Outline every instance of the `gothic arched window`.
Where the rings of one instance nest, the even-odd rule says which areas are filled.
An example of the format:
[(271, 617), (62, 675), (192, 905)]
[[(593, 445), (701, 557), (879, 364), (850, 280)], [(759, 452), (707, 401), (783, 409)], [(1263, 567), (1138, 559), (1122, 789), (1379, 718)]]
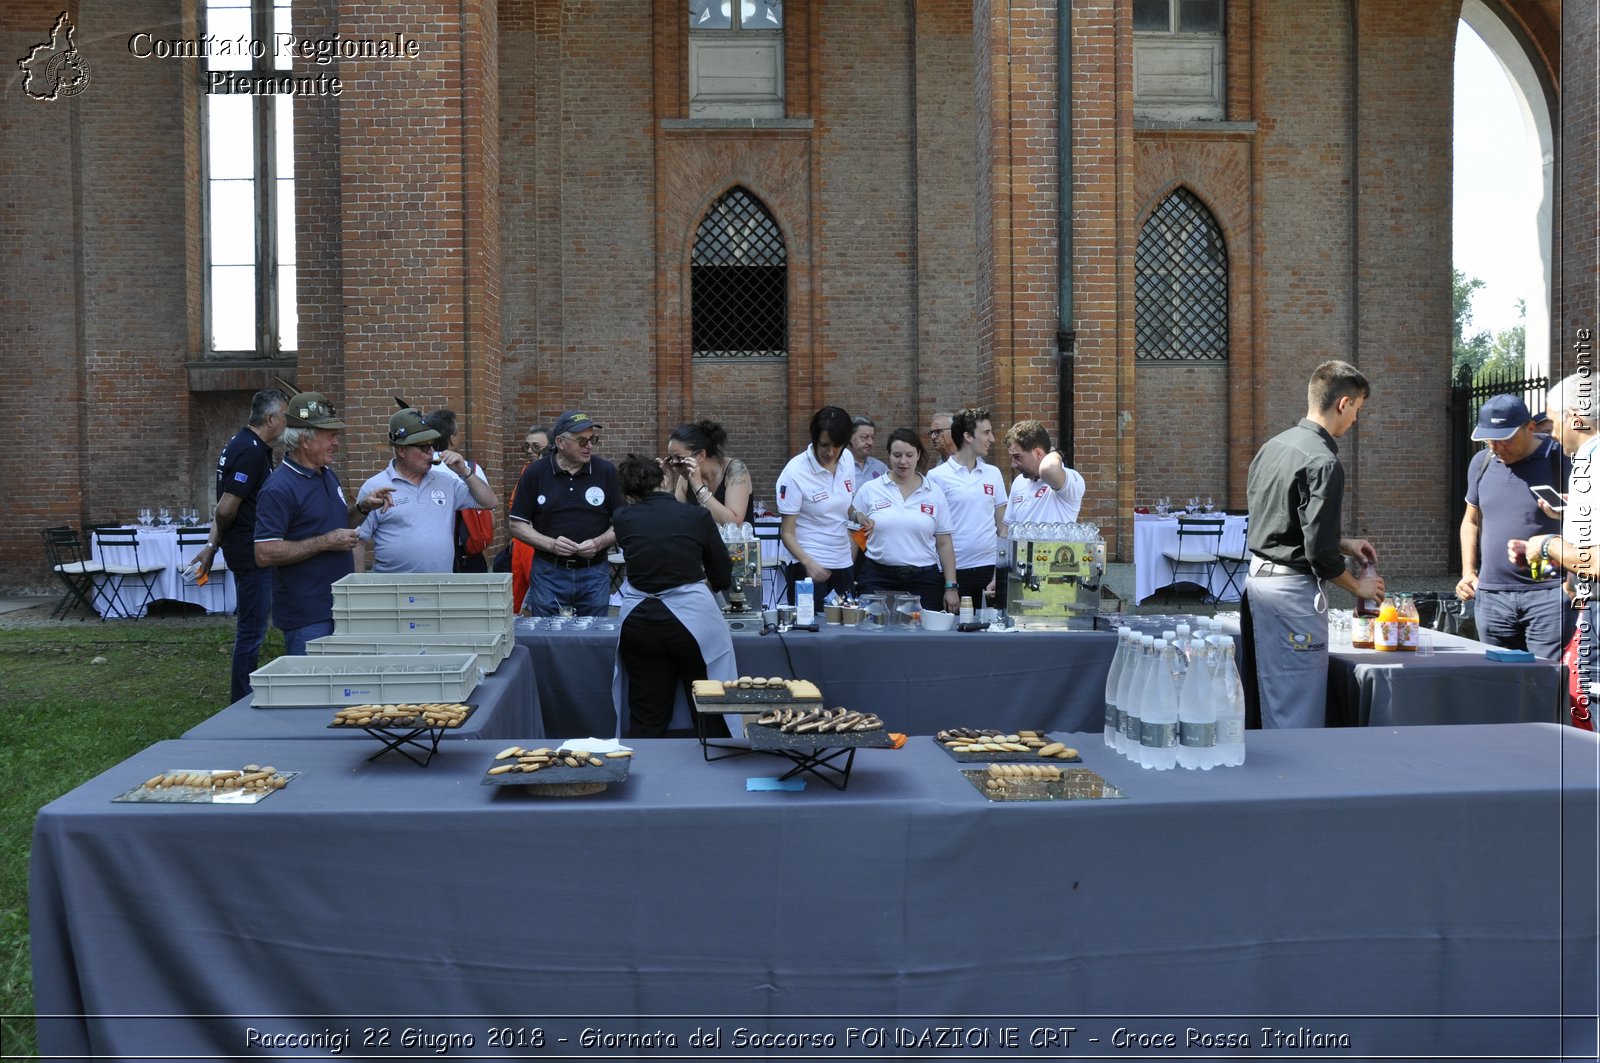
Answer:
[(1142, 228), (1137, 245), (1135, 283), (1136, 357), (1141, 360), (1226, 361), (1228, 348), (1228, 256), (1219, 226), (1202, 202), (1186, 189), (1178, 188), (1158, 206)]
[(736, 186), (714, 203), (698, 227), (691, 257), (692, 352), (695, 357), (779, 357), (787, 354), (787, 275), (786, 250), (782, 234), (766, 207), (747, 190)]

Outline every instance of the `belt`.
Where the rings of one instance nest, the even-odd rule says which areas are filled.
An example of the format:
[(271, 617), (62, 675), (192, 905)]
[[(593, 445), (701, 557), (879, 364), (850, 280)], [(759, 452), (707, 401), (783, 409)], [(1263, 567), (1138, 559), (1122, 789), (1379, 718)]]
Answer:
[(889, 565), (867, 558), (869, 562), (878, 569), (902, 579), (909, 579), (920, 576), (925, 577), (931, 575), (942, 579), (942, 572), (938, 565), (922, 566), (901, 566)]
[(1309, 567), (1301, 567), (1286, 565), (1258, 559), (1256, 564), (1252, 565), (1249, 575), (1268, 577), (1297, 576), (1313, 576), (1314, 574)]
[(535, 559), (568, 569), (585, 569), (608, 561), (607, 554), (598, 554), (592, 558), (572, 557), (549, 557), (543, 554), (537, 554)]

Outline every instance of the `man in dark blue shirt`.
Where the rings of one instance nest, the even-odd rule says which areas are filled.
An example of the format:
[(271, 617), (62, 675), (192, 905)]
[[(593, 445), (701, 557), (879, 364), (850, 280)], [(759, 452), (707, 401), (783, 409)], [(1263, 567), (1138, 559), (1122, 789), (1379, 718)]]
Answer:
[(283, 634), (288, 655), (304, 655), (307, 641), (333, 633), (332, 584), (353, 571), (352, 550), (359, 540), (355, 527), (366, 514), (389, 505), (394, 488), (382, 487), (354, 504), (347, 503), (339, 480), (330, 466), (339, 445), (338, 432), (346, 427), (324, 395), (312, 392), (296, 395), (289, 401), (285, 437), (286, 456), (261, 489), (257, 500), (255, 550), (256, 564), (274, 569), (273, 617)]
[(237, 597), (236, 639), (232, 659), (231, 698), (236, 702), (250, 693), (249, 676), (258, 667), (260, 648), (264, 640), (272, 604), (271, 570), (256, 566), (254, 547), (257, 496), (272, 470), (271, 445), (285, 432), (288, 397), (279, 389), (263, 389), (253, 396), (249, 423), (230, 440), (219, 458), (216, 476), (216, 506), (207, 543), (191, 562), (200, 566), (200, 573), (209, 573), (219, 546), (234, 580)]
[[(1503, 393), (1484, 402), (1472, 439), (1489, 443), (1469, 464), (1466, 512), (1460, 529), (1463, 570), (1455, 591), (1461, 600), (1476, 600), (1476, 624), (1480, 640), (1504, 648), (1525, 649), (1544, 659), (1558, 659), (1565, 644), (1565, 601), (1559, 578), (1536, 577), (1529, 568), (1512, 566), (1507, 554), (1508, 541), (1561, 532), (1562, 521), (1541, 511), (1530, 488), (1543, 485), (1565, 494), (1570, 465), (1557, 442), (1535, 432), (1533, 418), (1521, 398)], [(1559, 575), (1552, 565), (1550, 576)]]
[(536, 549), (526, 604), (534, 616), (556, 615), (564, 605), (572, 608), (577, 615), (604, 616), (609, 612), (610, 594), (609, 551), (616, 541), (611, 515), (624, 503), (617, 470), (609, 461), (593, 456), (600, 427), (581, 411), (568, 411), (554, 424), (552, 446), (524, 470), (516, 489), (509, 522), (511, 535)]

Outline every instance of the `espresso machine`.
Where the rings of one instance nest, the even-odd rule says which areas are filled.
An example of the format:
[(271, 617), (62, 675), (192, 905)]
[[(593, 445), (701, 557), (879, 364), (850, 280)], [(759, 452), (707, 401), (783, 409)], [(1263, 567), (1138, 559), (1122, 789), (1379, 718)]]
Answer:
[(1093, 630), (1095, 617), (1102, 607), (1101, 583), (1105, 570), (1105, 543), (1093, 524), (1019, 523), (1009, 529), (1009, 566), (1007, 578), (1007, 614), (1015, 627)]
[(729, 524), (721, 525), (719, 530), (731, 562), (732, 581), (727, 589), (716, 596), (730, 630), (736, 632), (759, 632), (763, 626), (763, 592), (761, 544), (747, 522), (741, 525)]

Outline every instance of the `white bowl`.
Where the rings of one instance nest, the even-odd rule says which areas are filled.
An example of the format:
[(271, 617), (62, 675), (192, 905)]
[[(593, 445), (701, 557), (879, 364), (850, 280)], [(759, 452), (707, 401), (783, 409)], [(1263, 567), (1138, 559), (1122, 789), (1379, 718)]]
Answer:
[(953, 629), (957, 620), (957, 615), (947, 612), (923, 609), (921, 613), (921, 619), (922, 627), (927, 630), (945, 631)]

